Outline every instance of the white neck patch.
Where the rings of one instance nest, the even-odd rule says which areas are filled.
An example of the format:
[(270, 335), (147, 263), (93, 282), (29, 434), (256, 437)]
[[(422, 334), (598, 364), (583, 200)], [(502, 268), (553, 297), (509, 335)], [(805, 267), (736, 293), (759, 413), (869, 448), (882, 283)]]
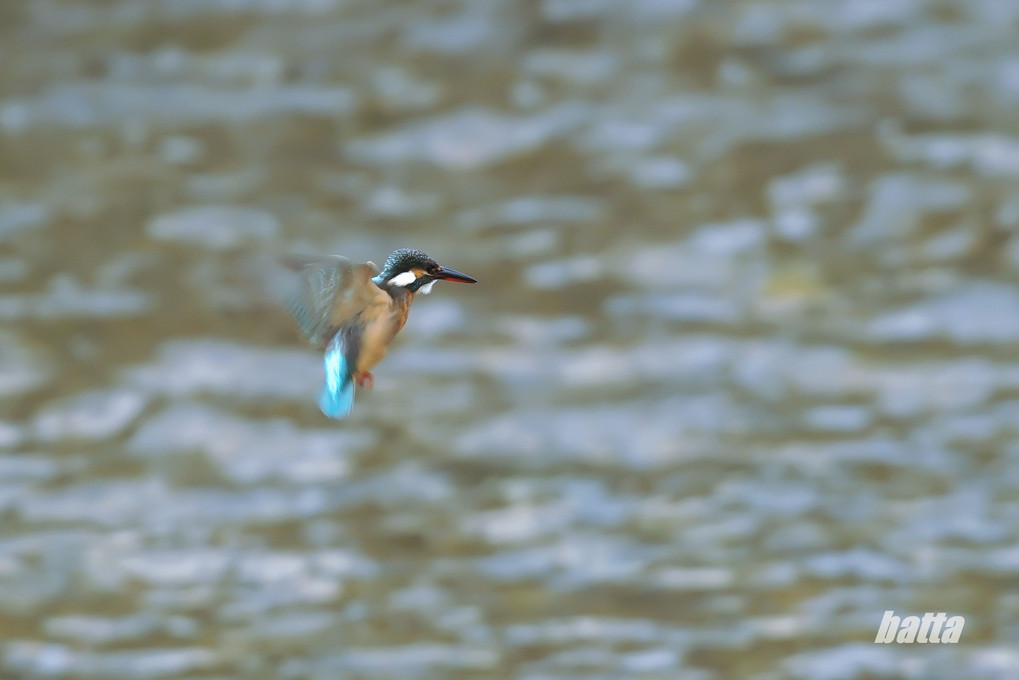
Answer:
[(418, 292), (425, 294), (430, 294), (432, 287), (436, 282), (436, 280), (433, 280), (419, 288)]
[(388, 280), (391, 285), (406, 287), (418, 279), (415, 273), (411, 271), (407, 271), (399, 274)]

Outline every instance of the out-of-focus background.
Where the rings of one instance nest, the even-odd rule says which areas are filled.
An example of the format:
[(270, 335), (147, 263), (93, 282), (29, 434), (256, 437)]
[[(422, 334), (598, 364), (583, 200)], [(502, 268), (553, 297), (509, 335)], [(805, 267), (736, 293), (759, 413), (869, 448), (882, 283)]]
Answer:
[[(1019, 673), (1019, 3), (1008, 0), (421, 0), (3, 0), (0, 16), (0, 679), (28, 679), (659, 678), (691, 680), (1015, 679)], [(289, 318), (249, 284), (255, 254), (326, 251), (379, 262), (397, 246), (414, 246), (479, 279), (478, 286), (442, 284), (415, 304), (409, 323), (347, 422), (330, 422), (316, 410), (321, 357), (301, 343)], [(965, 615), (958, 646), (873, 644), (883, 611)]]

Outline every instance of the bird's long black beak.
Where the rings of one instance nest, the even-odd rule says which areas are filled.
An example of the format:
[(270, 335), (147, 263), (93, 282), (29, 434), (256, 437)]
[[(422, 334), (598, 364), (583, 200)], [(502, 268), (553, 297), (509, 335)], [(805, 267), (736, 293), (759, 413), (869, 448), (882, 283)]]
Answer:
[(439, 271), (433, 276), (435, 279), (469, 283), (477, 283), (476, 279), (469, 276), (458, 271), (444, 267), (440, 267)]

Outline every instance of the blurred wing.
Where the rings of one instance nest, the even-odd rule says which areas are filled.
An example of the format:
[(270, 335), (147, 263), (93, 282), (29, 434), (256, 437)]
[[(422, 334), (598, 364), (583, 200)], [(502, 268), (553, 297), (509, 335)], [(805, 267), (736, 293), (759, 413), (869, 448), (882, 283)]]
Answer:
[(289, 299), (288, 306), (304, 335), (315, 345), (327, 344), (340, 328), (370, 305), (386, 302), (388, 296), (370, 280), (378, 271), (371, 263), (355, 265), (346, 258), (335, 256), (290, 256), (283, 261), (285, 265), (298, 272), (299, 280), (296, 289)]

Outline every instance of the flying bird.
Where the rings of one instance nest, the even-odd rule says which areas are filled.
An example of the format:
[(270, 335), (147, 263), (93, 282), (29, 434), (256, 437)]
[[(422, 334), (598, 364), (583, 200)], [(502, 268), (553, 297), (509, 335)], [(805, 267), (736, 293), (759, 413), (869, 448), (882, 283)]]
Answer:
[(354, 396), (354, 385), (374, 387), (374, 376), (369, 371), (383, 358), (395, 336), (405, 324), (416, 293), (428, 294), (436, 282), (442, 280), (476, 284), (475, 279), (458, 271), (441, 266), (422, 251), (402, 247), (390, 254), (381, 272), (373, 262), (356, 264), (341, 256), (288, 256), (283, 263), (300, 274), (298, 286), (288, 305), (304, 337), (313, 344), (324, 349), (325, 382), (319, 397), (319, 407), (329, 418), (342, 419), (351, 412)]

